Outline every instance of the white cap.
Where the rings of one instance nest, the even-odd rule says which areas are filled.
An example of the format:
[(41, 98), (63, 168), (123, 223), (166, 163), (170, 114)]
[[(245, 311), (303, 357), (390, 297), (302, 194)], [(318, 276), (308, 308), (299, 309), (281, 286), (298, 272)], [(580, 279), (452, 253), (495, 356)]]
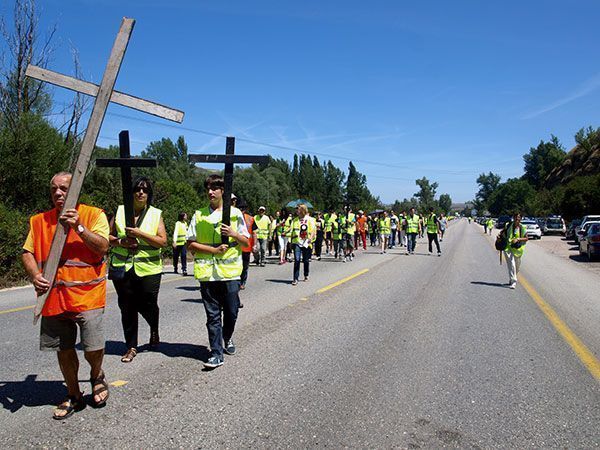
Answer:
[(266, 210), (267, 209), (263, 206), (261, 206), (258, 208), (259, 212), (262, 208), (262, 210)]
[(231, 195), (231, 199), (237, 199), (237, 196), (236, 198), (235, 194), (232, 193)]

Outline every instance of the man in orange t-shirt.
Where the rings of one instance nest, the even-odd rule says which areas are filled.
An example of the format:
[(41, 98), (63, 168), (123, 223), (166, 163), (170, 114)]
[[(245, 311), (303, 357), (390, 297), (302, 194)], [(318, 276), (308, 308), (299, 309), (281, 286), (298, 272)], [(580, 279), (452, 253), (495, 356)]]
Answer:
[[(85, 407), (82, 393), (79, 388), (78, 366), (79, 362), (75, 348), (78, 325), (81, 331), (81, 341), (85, 357), (91, 367), (90, 380), (92, 386), (93, 406), (100, 407), (105, 405), (109, 392), (102, 365), (105, 344), (102, 321), (106, 299), (106, 267), (104, 256), (108, 249), (109, 224), (103, 210), (79, 203), (76, 208), (62, 211), (72, 177), (70, 173), (60, 172), (53, 177), (50, 184), (53, 209), (33, 216), (30, 220), (30, 230), (23, 248), (22, 261), (38, 296), (50, 291), (42, 312), (40, 340), (40, 348), (57, 352), (59, 365), (68, 389), (67, 398), (54, 409), (53, 419), (62, 420)], [(68, 231), (66, 243), (62, 253), (60, 265), (54, 282), (43, 277), (42, 268), (47, 259), (56, 227), (59, 223)]]
[(367, 218), (362, 210), (358, 210), (358, 216), (356, 220), (357, 232), (355, 235), (355, 248), (358, 248), (358, 244), (359, 236), (362, 241), (363, 249), (366, 250), (366, 242), (367, 222)]

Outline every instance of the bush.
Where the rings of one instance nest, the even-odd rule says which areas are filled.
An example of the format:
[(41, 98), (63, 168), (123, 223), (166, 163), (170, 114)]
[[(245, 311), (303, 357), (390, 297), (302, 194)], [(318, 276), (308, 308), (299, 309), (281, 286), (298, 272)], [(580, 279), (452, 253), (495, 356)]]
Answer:
[(22, 246), (25, 241), (29, 226), (28, 216), (16, 210), (8, 208), (5, 204), (0, 203), (0, 236), (0, 287), (2, 288), (16, 285), (25, 281), (27, 277), (21, 262)]

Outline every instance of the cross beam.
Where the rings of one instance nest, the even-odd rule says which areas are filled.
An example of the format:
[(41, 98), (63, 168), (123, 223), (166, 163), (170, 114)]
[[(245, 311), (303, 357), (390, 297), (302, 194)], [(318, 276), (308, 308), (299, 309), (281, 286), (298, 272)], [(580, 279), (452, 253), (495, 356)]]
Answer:
[(126, 227), (135, 227), (133, 200), (133, 191), (131, 171), (132, 167), (158, 167), (157, 160), (148, 158), (131, 158), (130, 149), (129, 133), (126, 129), (119, 133), (120, 158), (108, 159), (96, 159), (95, 163), (97, 167), (115, 167), (120, 168), (123, 197), (123, 203), (125, 211)]
[[(235, 155), (235, 137), (226, 137), (226, 151), (225, 155), (209, 154), (197, 154), (188, 156), (189, 161), (193, 163), (221, 163), (225, 164), (224, 171), (224, 189), (223, 196), (222, 223), (228, 226), (230, 225), (231, 199), (233, 179), (234, 164), (265, 163), (269, 161), (270, 157), (266, 156)], [(228, 237), (222, 235), (222, 243), (226, 244), (230, 243)]]
[[(109, 103), (113, 98), (120, 99), (121, 104), (171, 120), (183, 120), (183, 113), (151, 102), (118, 93), (115, 97), (114, 87), (136, 20), (129, 18), (123, 18), (119, 31), (116, 38), (101, 82), (99, 86), (92, 85), (91, 91), (89, 84), (84, 82), (33, 66), (28, 67), (27, 74), (33, 78), (61, 85), (68, 84), (67, 88), (90, 95), (95, 95), (95, 101), (82, 143), (79, 155), (64, 205), (63, 210), (76, 208), (83, 183)], [(57, 271), (68, 230), (61, 226), (57, 226), (43, 273), (44, 278), (53, 283)], [(49, 292), (38, 297), (36, 306), (34, 310), (34, 325), (38, 320)]]

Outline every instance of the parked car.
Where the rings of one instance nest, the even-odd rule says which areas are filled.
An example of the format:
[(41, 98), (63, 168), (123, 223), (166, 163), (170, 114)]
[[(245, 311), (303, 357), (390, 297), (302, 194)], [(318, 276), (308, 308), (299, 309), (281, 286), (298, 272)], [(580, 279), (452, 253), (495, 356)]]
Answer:
[(580, 255), (587, 255), (588, 260), (592, 261), (595, 258), (600, 255), (600, 223), (588, 222), (588, 225), (585, 226), (586, 230), (585, 230), (583, 235), (581, 235), (579, 245), (579, 251)]
[(576, 219), (572, 220), (567, 228), (566, 233), (566, 238), (569, 239), (575, 239), (575, 236), (576, 228), (581, 225), (582, 220), (580, 219)]
[(588, 221), (600, 221), (600, 215), (587, 215), (583, 217), (582, 222), (576, 229), (575, 238), (576, 242), (579, 242), (580, 233), (584, 226)]
[(496, 223), (496, 228), (499, 229), (503, 229), (507, 223), (511, 221), (512, 220), (511, 216), (505, 215), (503, 215), (499, 217)]
[(557, 234), (566, 235), (566, 226), (564, 221), (561, 216), (549, 216), (545, 221), (544, 225), (542, 229), (544, 234)]
[(526, 227), (526, 233), (527, 237), (537, 239), (541, 239), (542, 235), (542, 232), (540, 227), (535, 219), (526, 218), (521, 220), (521, 224)]
[(581, 240), (581, 239), (587, 232), (590, 226), (594, 224), (600, 224), (600, 219), (596, 221), (589, 221), (582, 225), (581, 229), (580, 230), (576, 232), (576, 240), (579, 244)]

